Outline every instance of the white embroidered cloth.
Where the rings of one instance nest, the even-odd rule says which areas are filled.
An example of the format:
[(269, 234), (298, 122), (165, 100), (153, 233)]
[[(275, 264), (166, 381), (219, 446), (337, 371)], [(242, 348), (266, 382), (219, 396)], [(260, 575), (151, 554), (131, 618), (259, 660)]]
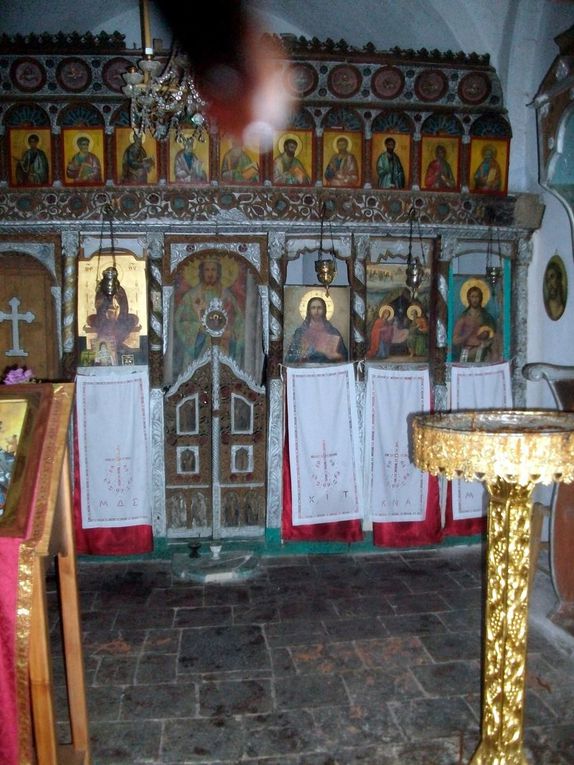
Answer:
[[(451, 409), (502, 409), (513, 408), (509, 361), (495, 364), (482, 366), (467, 365), (451, 365)], [(481, 517), (486, 513), (486, 492), (482, 482), (455, 480), (452, 483), (452, 508), (454, 520)]]
[(367, 366), (366, 400), (365, 405), (365, 462), (367, 511), (374, 522), (408, 522), (425, 520), (428, 489), (428, 474), (421, 471), (411, 462), (409, 451), (409, 416), (413, 413), (424, 413), (430, 411), (430, 382), (428, 370), (393, 370)]
[(359, 452), (359, 436), (354, 369), (352, 363), (321, 368), (286, 368), (287, 411), (292, 497), (292, 525), (325, 523), (362, 518), (363, 509), (362, 496), (362, 471)]
[(78, 375), (76, 379), (76, 403), (81, 499), (82, 525), (86, 529), (129, 526), (151, 524), (150, 484), (151, 480), (149, 417), (149, 393), (147, 373), (136, 371), (128, 375), (115, 373), (92, 375)]

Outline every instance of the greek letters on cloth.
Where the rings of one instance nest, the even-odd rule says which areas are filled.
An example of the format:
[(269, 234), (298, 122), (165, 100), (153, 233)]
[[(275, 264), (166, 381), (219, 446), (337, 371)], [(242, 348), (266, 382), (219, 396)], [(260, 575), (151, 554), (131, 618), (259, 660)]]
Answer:
[(407, 522), (424, 520), (427, 506), (428, 475), (414, 466), (409, 457), (409, 433), (408, 416), (413, 413), (429, 412), (430, 408), (430, 382), (428, 370), (394, 370), (378, 368), (367, 365), (366, 401), (365, 406), (365, 463), (367, 510), (374, 522)]
[[(477, 366), (453, 365), (451, 369), (451, 409), (507, 409), (512, 407), (512, 395), (509, 362), (498, 363), (498, 364)], [(477, 481), (472, 482), (456, 480), (452, 482), (452, 512), (454, 521), (469, 518), (477, 518), (486, 514), (486, 495), (483, 484)]]
[(134, 526), (151, 523), (150, 494), (150, 475), (149, 395), (147, 373), (135, 371), (129, 375), (101, 374), (94, 376), (78, 376), (76, 402), (81, 499), (82, 526), (87, 529)]
[(362, 517), (362, 495), (358, 421), (354, 369), (352, 363), (324, 368), (286, 368), (287, 407), (292, 498), (292, 525), (314, 524), (356, 519)]

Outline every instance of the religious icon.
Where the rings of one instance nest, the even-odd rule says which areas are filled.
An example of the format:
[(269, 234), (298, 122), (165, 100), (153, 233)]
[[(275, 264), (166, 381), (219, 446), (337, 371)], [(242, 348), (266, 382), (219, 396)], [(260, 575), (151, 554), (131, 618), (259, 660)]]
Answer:
[(258, 184), (261, 180), (259, 148), (251, 144), (245, 145), (239, 138), (229, 135), (224, 135), (221, 140), (220, 149), (221, 157), (220, 178), (222, 183), (229, 184)]
[(199, 448), (196, 446), (185, 445), (187, 446), (177, 447), (177, 470), (178, 474), (197, 474), (199, 471)]
[(254, 460), (253, 455), (253, 445), (232, 445), (231, 450), (231, 473), (244, 473), (253, 471), (253, 464)]
[(454, 276), (452, 288), (453, 312), (454, 320), (450, 334), (452, 361), (464, 363), (496, 362), (502, 360), (503, 356), (501, 304), (499, 300), (492, 293), (490, 286), (484, 278), (467, 274)]
[(374, 133), (372, 137), (372, 151), (373, 163), (371, 172), (373, 187), (385, 189), (402, 189), (410, 186), (410, 170), (411, 136), (406, 133)]
[(27, 402), (23, 400), (0, 400), (0, 520), (4, 516), (8, 494), (15, 468), (19, 440), (27, 410)]
[(460, 151), (460, 141), (459, 137), (443, 136), (425, 136), (422, 140), (421, 181), (421, 189), (440, 191), (456, 191), (460, 188), (459, 173)]
[(121, 250), (112, 254), (98, 251), (88, 260), (80, 260), (78, 266), (78, 307), (80, 366), (108, 366), (142, 364), (147, 361), (147, 317), (145, 267), (145, 259), (139, 259), (131, 252)]
[[(251, 339), (247, 337), (246, 302), (249, 283), (247, 265), (230, 255), (219, 254), (187, 259), (178, 268), (175, 274), (174, 283), (172, 368), (174, 377), (178, 375), (210, 349), (210, 338), (217, 338), (222, 352), (236, 361), (244, 370), (246, 361), (246, 343)], [(250, 298), (257, 301), (257, 295), (249, 291)]]
[(361, 170), (362, 158), (361, 153), (362, 139), (361, 135), (357, 133), (326, 130), (323, 137), (323, 158), (324, 163), (323, 176), (325, 185), (333, 187), (356, 187), (360, 185), (361, 179)]
[(100, 185), (104, 183), (104, 138), (103, 129), (90, 127), (91, 128), (64, 128), (62, 132), (63, 136), (64, 156), (64, 167), (63, 180), (66, 185)]
[(174, 135), (170, 136), (169, 151), (169, 169), (168, 178), (171, 183), (184, 184), (206, 184), (210, 179), (209, 150), (209, 136), (201, 141), (196, 139), (191, 131), (184, 134), (182, 142), (178, 142)]
[(231, 432), (234, 434), (249, 434), (253, 433), (254, 423), (254, 407), (253, 403), (247, 400), (242, 395), (235, 393), (231, 393)]
[(50, 469), (44, 453), (46, 438), (49, 434), (49, 423), (54, 392), (53, 385), (32, 382), (27, 384), (0, 384), (0, 537), (25, 537), (29, 532), (30, 515), (42, 502), (42, 496), (38, 504), (38, 485), (44, 468)]
[(306, 286), (291, 286), (284, 289), (285, 316), (284, 337), (284, 361), (290, 364), (313, 364), (340, 363), (349, 360), (349, 332), (350, 312), (349, 291), (348, 287), (331, 287), (327, 296), (322, 288)]
[(291, 131), (287, 133), (281, 133), (277, 138), (274, 145), (273, 174), (273, 182), (278, 185), (310, 185), (312, 181), (312, 131)]
[(115, 137), (116, 182), (122, 184), (152, 184), (157, 182), (158, 175), (157, 168), (157, 143), (150, 135), (137, 133), (130, 128), (116, 128), (114, 133)]
[(556, 321), (563, 315), (566, 306), (568, 282), (566, 270), (563, 262), (557, 251), (550, 259), (545, 269), (543, 283), (543, 296), (545, 309), (548, 316), (551, 320)]
[(184, 399), (177, 405), (176, 414), (176, 430), (177, 434), (198, 434), (199, 412), (199, 406), (198, 395), (197, 393)]
[(10, 183), (15, 186), (45, 186), (51, 183), (52, 156), (51, 151), (51, 133), (49, 129), (41, 128), (18, 129), (10, 129)]
[(387, 251), (381, 255), (381, 260), (388, 257), (388, 262), (372, 262), (367, 264), (367, 306), (366, 311), (367, 345), (366, 358), (370, 360), (382, 360), (396, 362), (426, 362), (429, 358), (430, 334), (429, 314), (430, 306), (430, 267), (423, 270), (423, 278), (415, 300), (406, 286), (406, 264), (396, 262), (396, 256)]
[(508, 149), (509, 143), (507, 139), (473, 138), (471, 140), (470, 163), (470, 176), (469, 183), (470, 191), (474, 193), (501, 194), (506, 193), (508, 169)]

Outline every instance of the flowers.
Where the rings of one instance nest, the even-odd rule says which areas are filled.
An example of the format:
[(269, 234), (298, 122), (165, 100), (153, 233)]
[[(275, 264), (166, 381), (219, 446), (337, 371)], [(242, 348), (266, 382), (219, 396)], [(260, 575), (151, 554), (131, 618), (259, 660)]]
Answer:
[(17, 365), (6, 367), (2, 375), (0, 382), (7, 385), (27, 383), (30, 382), (36, 382), (33, 371), (25, 366), (21, 367)]

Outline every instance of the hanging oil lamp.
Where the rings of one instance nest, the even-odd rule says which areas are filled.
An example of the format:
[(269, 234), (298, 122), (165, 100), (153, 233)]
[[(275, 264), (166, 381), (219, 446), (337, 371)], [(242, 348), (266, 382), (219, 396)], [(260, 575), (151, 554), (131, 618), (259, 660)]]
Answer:
[(324, 203), (322, 210), (321, 217), (320, 240), (319, 250), (315, 264), (315, 270), (319, 283), (325, 287), (327, 297), (329, 294), (329, 287), (332, 283), (336, 275), (337, 270), (336, 259), (336, 254), (331, 236), (331, 249), (324, 249), (323, 242), (324, 220), (326, 212), (326, 207)]

